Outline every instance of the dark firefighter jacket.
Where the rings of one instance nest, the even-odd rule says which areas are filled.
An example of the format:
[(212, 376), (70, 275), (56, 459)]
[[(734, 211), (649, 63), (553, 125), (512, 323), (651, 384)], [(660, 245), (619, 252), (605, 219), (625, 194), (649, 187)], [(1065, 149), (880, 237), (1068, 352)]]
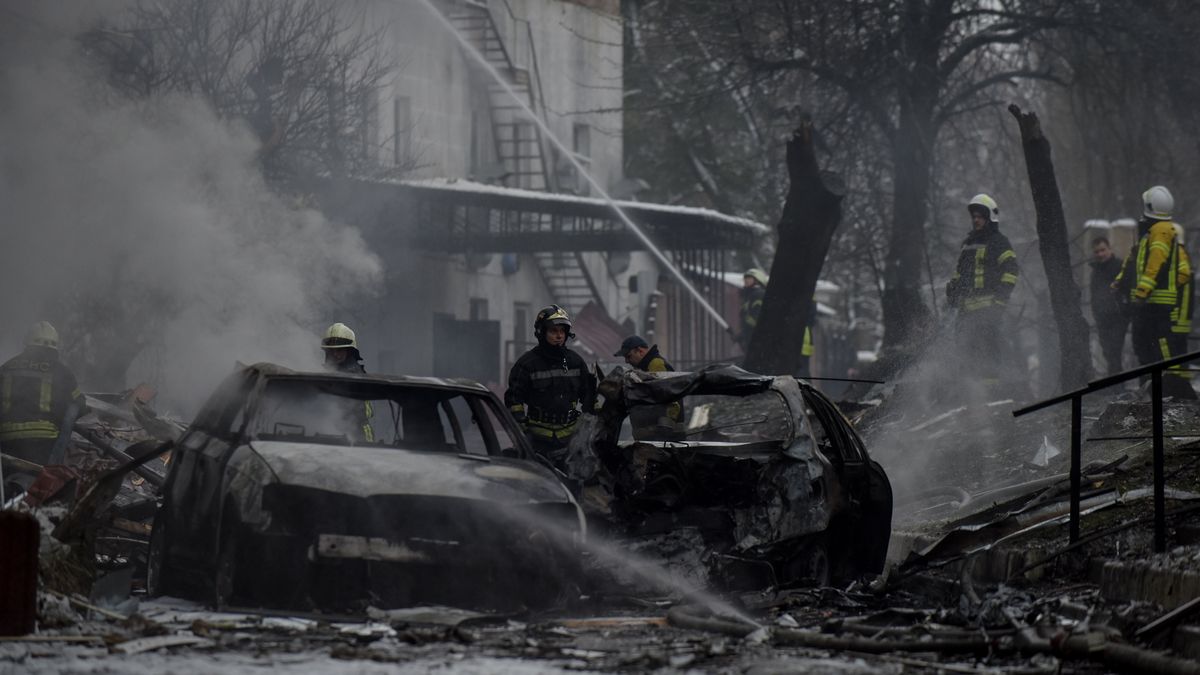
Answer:
[(1004, 306), (1015, 287), (1019, 271), (1015, 253), (1007, 237), (1000, 233), (996, 223), (989, 223), (982, 230), (973, 230), (964, 240), (954, 275), (946, 287), (947, 299), (950, 305), (967, 313), (993, 306)]
[[(372, 425), (373, 413), (373, 407), (370, 401), (364, 401), (361, 405), (355, 404), (345, 413), (347, 418), (354, 421), (355, 426), (361, 440), (368, 442), (374, 442), (375, 438)], [(326, 368), (330, 371), (353, 374), (366, 374), (365, 368), (361, 362), (361, 357), (357, 349), (353, 348), (351, 355), (339, 364), (332, 361), (326, 361)]]
[(753, 333), (757, 326), (766, 291), (765, 287), (757, 284), (749, 288), (741, 288), (742, 302), (740, 314), (741, 330), (738, 339), (744, 350), (748, 347)]
[[(675, 368), (661, 356), (657, 345), (653, 345), (642, 359), (637, 365), (637, 369), (649, 372), (674, 372)], [(682, 421), (682, 404), (677, 401), (666, 406), (666, 416), (673, 421), (677, 423)]]
[(57, 350), (35, 346), (26, 348), (23, 352), (0, 366), (0, 445), (7, 441), (40, 440), (52, 441), (58, 438), (61, 424), (72, 401), (78, 405), (78, 415), (85, 411), (84, 398), (71, 371), (60, 361)]
[(505, 399), (507, 405), (529, 434), (538, 439), (553, 441), (565, 441), (574, 431), (580, 411), (593, 411), (596, 397), (596, 382), (582, 357), (566, 347), (555, 347), (544, 343), (538, 345), (520, 357), (511, 369)]
[(1112, 320), (1120, 315), (1123, 310), (1120, 295), (1111, 288), (1121, 271), (1124, 260), (1114, 255), (1104, 262), (1094, 261), (1090, 262), (1092, 273), (1090, 284), (1090, 300), (1093, 317), (1097, 322), (1102, 322)]

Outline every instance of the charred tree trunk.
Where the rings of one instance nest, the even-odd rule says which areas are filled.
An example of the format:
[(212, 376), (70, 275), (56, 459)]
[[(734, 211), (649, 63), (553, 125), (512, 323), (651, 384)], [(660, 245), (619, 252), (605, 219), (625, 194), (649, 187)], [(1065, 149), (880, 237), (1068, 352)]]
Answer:
[(929, 325), (930, 312), (921, 294), (925, 235), (924, 226), (927, 218), (932, 158), (931, 124), (921, 124), (912, 110), (902, 112), (901, 126), (893, 142), (894, 178), (893, 223), (885, 267), (885, 283), (883, 297), (884, 343), (889, 356), (900, 357), (900, 366), (907, 355), (911, 356), (917, 345), (923, 343), (923, 329)]
[(749, 346), (745, 366), (748, 370), (768, 374), (794, 374), (799, 368), (804, 333), (817, 281), (841, 215), (841, 204), (845, 190), (843, 180), (835, 174), (820, 171), (813, 147), (813, 128), (811, 122), (805, 122), (787, 143), (787, 162), (790, 184), (778, 228), (778, 243), (760, 316)]
[(1080, 291), (1073, 278), (1067, 228), (1051, 155), (1051, 146), (1043, 134), (1036, 113), (1024, 113), (1015, 104), (1009, 106), (1009, 110), (1019, 124), (1029, 180), (1036, 212), (1036, 230), (1038, 234), (1040, 251), (1048, 283), (1051, 305), (1057, 325), (1060, 360), (1059, 386), (1064, 391), (1078, 388), (1091, 379), (1090, 330), (1082, 313)]

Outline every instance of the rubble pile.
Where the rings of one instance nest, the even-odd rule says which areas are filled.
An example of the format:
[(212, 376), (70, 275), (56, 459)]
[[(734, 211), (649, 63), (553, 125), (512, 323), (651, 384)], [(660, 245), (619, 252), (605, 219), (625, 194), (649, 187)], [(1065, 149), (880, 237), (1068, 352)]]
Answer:
[(74, 611), (93, 602), (127, 601), (131, 592), (144, 587), (147, 553), (158, 490), (165, 476), (169, 454), (153, 452), (179, 436), (185, 426), (177, 420), (158, 415), (148, 406), (154, 391), (144, 385), (119, 395), (87, 395), (88, 413), (76, 420), (63, 464), (42, 466), (5, 456), (6, 480), (15, 475), (29, 487), (23, 494), (11, 495), (6, 507), (34, 515), (41, 530), (39, 549), (39, 623), (44, 627), (74, 625), (80, 618)]

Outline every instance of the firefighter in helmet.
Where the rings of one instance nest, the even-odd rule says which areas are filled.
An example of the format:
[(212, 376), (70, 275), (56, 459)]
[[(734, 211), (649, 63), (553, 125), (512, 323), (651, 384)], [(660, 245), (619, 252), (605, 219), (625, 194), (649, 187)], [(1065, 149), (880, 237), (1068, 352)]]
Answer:
[(333, 324), (328, 327), (321, 342), (321, 348), (324, 353), (324, 367), (331, 371), (350, 373), (365, 373), (365, 369), (362, 363), (362, 358), (357, 346), (356, 334), (346, 324), (338, 322)]
[[(1127, 258), (1113, 286), (1129, 300), (1131, 307), (1132, 343), (1140, 365), (1146, 365), (1178, 356), (1186, 351), (1186, 335), (1174, 330), (1179, 326), (1181, 309), (1184, 322), (1191, 307), (1183, 307), (1180, 298), (1181, 289), (1190, 301), (1191, 286), (1190, 260), (1180, 244), (1172, 218), (1174, 198), (1165, 186), (1153, 186), (1142, 194), (1143, 213), (1138, 223), (1139, 240)], [(1191, 373), (1177, 366), (1164, 371), (1163, 394), (1179, 398), (1196, 399), (1196, 394), (1190, 383)]]
[(1008, 300), (1016, 285), (1019, 271), (1015, 253), (1008, 239), (999, 230), (999, 209), (994, 199), (985, 194), (978, 194), (970, 200), (967, 207), (973, 228), (963, 242), (954, 274), (946, 287), (947, 303), (958, 310), (956, 332), (968, 366), (981, 374), (986, 384), (998, 384), (1003, 348), (1003, 320)]
[[(324, 366), (326, 370), (343, 373), (360, 374), (365, 372), (354, 331), (345, 324), (338, 321), (328, 327), (321, 341), (321, 348), (324, 353)], [(372, 426), (373, 407), (370, 401), (364, 401), (361, 405), (355, 404), (346, 416), (353, 418), (359, 439), (368, 442), (374, 442), (375, 438)]]
[(504, 401), (527, 434), (535, 450), (565, 471), (566, 447), (582, 412), (592, 412), (596, 397), (596, 383), (583, 358), (565, 346), (573, 336), (571, 320), (567, 312), (558, 305), (551, 305), (539, 311), (534, 322), (534, 333), (538, 344), (519, 358), (511, 369)]
[(0, 449), (4, 454), (41, 465), (63, 462), (66, 448), (74, 422), (86, 409), (85, 400), (70, 369), (59, 358), (59, 333), (49, 322), (39, 321), (31, 326), (25, 336), (23, 351), (0, 366)]
[(754, 331), (757, 327), (769, 278), (765, 271), (759, 268), (750, 268), (743, 275), (744, 284), (741, 290), (740, 331), (736, 339), (744, 354), (747, 350)]

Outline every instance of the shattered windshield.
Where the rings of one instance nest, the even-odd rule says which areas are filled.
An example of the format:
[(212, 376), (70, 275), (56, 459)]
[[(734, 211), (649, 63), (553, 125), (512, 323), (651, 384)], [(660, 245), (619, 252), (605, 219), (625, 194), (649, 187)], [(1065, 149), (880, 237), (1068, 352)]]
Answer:
[(791, 414), (782, 397), (775, 391), (765, 391), (745, 396), (703, 395), (683, 397), (678, 410), (672, 405), (638, 406), (632, 409), (629, 416), (634, 438), (638, 440), (660, 440), (740, 443), (773, 442), (786, 442), (790, 440), (792, 428)]
[(267, 383), (253, 418), (247, 427), (247, 435), (255, 439), (343, 445), (367, 445), (442, 452), (494, 455), (512, 451), (517, 445), (488, 397), (454, 390), (426, 387), (322, 380), (276, 379)]

